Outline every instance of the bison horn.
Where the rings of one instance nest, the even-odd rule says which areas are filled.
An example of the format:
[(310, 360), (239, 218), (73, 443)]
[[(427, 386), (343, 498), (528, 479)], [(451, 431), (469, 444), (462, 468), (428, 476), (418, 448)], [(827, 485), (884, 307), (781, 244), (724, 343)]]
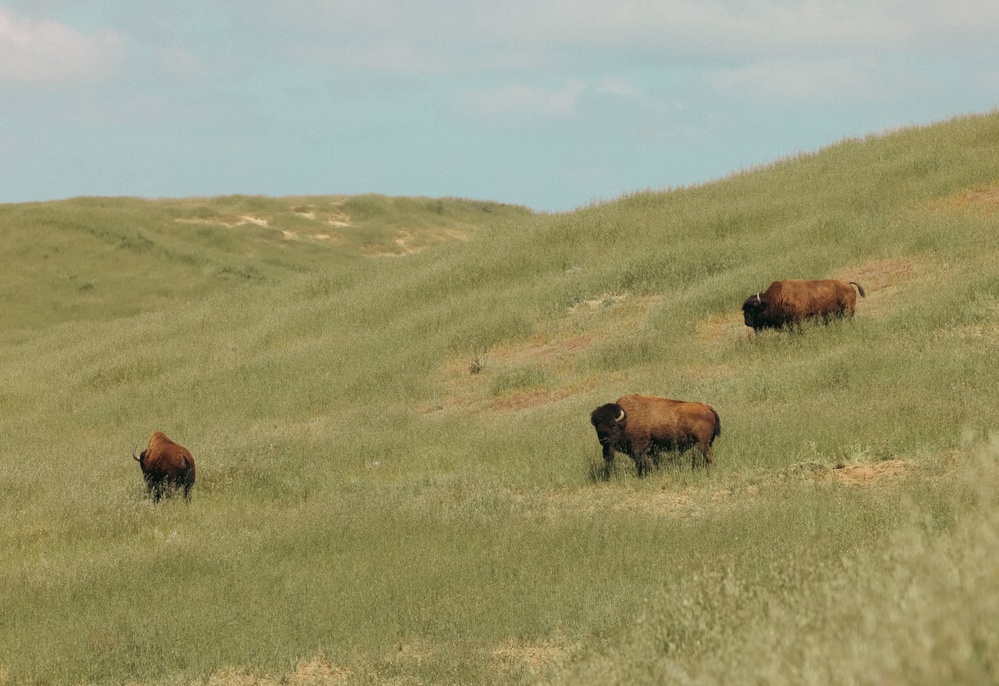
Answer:
[(625, 418), (625, 412), (623, 408), (622, 407), (619, 414), (615, 419), (615, 421), (619, 423), (623, 422)]
[(133, 448), (132, 457), (137, 461), (141, 461), (140, 457), (136, 454), (136, 452), (137, 446)]

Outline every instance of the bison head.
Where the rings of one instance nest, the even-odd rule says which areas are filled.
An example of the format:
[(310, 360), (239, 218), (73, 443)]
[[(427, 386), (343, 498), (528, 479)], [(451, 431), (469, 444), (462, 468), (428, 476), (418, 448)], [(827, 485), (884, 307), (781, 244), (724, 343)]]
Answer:
[(609, 462), (613, 459), (616, 450), (624, 434), (627, 418), (625, 410), (618, 403), (609, 403), (599, 407), (591, 413), (591, 421), (596, 431), (599, 442), (602, 446), (604, 459)]
[(765, 300), (762, 298), (760, 292), (747, 298), (743, 303), (742, 308), (744, 315), (744, 324), (755, 329), (763, 328), (765, 325), (763, 314), (767, 304)]

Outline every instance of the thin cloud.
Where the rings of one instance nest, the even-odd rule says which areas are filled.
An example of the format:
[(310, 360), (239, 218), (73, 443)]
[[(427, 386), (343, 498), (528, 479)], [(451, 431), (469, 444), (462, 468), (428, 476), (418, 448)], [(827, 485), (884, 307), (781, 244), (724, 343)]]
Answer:
[(108, 30), (88, 36), (64, 24), (48, 20), (33, 19), (0, 6), (0, 83), (29, 84), (57, 84), (97, 78), (108, 74), (114, 67), (121, 42), (119, 35)]
[(923, 0), (624, 0), (516, 0), (487, 4), (442, 0), (405, 4), (392, 0), (347, 0), (333, 4), (319, 0), (293, 0), (260, 8), (248, 21), (264, 22), (296, 35), (294, 50), (306, 50), (340, 66), (416, 72), (464, 72), (489, 68), (540, 69), (629, 62), (640, 58), (650, 65), (712, 65), (796, 59), (817, 61), (848, 55), (908, 54), (923, 50), (967, 50), (969, 42), (989, 49), (999, 28), (999, 8), (979, 0), (957, 0), (945, 4)]
[(580, 97), (590, 89), (584, 83), (576, 81), (558, 89), (548, 89), (529, 86), (515, 85), (492, 89), (485, 89), (463, 94), (459, 100), (458, 109), (464, 114), (494, 126), (525, 126), (541, 121), (549, 121), (570, 117), (575, 114)]
[(714, 70), (704, 75), (704, 82), (718, 92), (753, 101), (788, 102), (844, 101), (878, 99), (903, 86), (897, 82), (891, 87), (884, 82), (884, 74), (869, 60), (861, 58), (835, 58), (830, 60), (807, 61), (765, 61), (729, 69)]

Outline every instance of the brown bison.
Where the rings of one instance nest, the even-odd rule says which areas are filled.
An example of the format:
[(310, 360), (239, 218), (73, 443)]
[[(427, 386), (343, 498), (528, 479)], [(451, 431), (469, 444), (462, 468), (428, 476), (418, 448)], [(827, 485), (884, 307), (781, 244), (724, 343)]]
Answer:
[[(825, 322), (834, 317), (846, 316), (853, 317), (857, 292), (865, 298), (864, 289), (855, 282), (846, 282), (838, 280), (784, 280), (773, 282), (765, 292), (755, 294), (746, 299), (742, 306), (745, 324), (758, 332), (762, 329), (790, 326), (800, 326), (804, 319), (821, 316)], [(856, 286), (856, 293), (852, 286)]]
[(154, 502), (158, 502), (167, 489), (183, 487), (184, 498), (189, 500), (191, 490), (195, 481), (195, 463), (190, 451), (169, 439), (164, 433), (156, 431), (151, 435), (147, 448), (137, 456), (133, 448), (132, 457), (139, 462), (148, 491), (153, 495)]
[[(712, 461), (712, 445), (714, 438), (721, 434), (720, 420), (716, 411), (708, 405), (697, 402), (687, 402), (634, 394), (622, 397), (615, 402), (600, 406), (591, 413), (591, 420), (603, 450), (607, 476), (616, 450), (626, 453), (634, 460), (640, 477), (648, 473), (652, 462), (658, 463), (661, 451), (682, 451), (697, 445), (703, 456), (706, 468), (710, 472)], [(696, 466), (696, 454), (692, 459), (692, 468)]]

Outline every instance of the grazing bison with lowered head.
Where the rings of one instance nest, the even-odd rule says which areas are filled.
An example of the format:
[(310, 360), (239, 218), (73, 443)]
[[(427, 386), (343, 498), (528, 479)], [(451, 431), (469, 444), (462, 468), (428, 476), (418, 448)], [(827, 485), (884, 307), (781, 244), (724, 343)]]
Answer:
[(788, 326), (799, 326), (806, 318), (821, 317), (827, 322), (834, 317), (846, 316), (853, 317), (857, 292), (865, 298), (864, 289), (855, 282), (846, 282), (838, 280), (784, 280), (773, 282), (765, 292), (755, 294), (746, 299), (742, 306), (745, 324), (757, 331), (769, 328), (777, 329)]
[(154, 432), (150, 438), (147, 448), (137, 455), (133, 449), (133, 458), (139, 462), (148, 491), (153, 495), (154, 502), (158, 502), (167, 489), (183, 488), (184, 498), (188, 500), (195, 481), (195, 463), (190, 451), (174, 442), (161, 432)]
[[(721, 434), (720, 420), (716, 411), (708, 405), (697, 402), (687, 402), (634, 394), (619, 398), (616, 402), (600, 406), (591, 413), (591, 420), (603, 450), (607, 477), (616, 451), (624, 452), (634, 460), (640, 477), (649, 473), (652, 461), (657, 464), (661, 451), (684, 451), (696, 445), (702, 454), (709, 473), (712, 462), (712, 445), (714, 438)], [(692, 468), (696, 466), (696, 455), (692, 459)]]

